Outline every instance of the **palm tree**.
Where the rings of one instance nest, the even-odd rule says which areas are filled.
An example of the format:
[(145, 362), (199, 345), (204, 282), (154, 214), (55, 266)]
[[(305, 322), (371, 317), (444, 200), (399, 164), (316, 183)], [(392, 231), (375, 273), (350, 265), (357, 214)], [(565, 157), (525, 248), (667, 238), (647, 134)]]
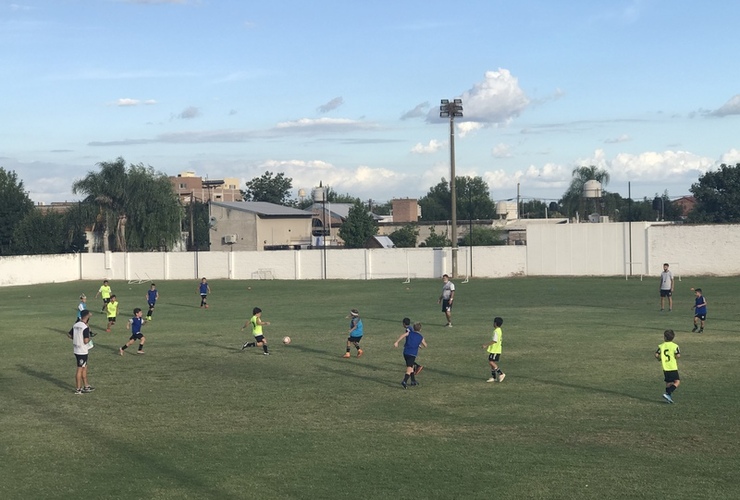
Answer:
[(560, 201), (561, 206), (566, 216), (572, 216), (578, 211), (581, 202), (583, 189), (586, 182), (590, 180), (595, 180), (600, 182), (604, 187), (610, 182), (610, 176), (607, 171), (592, 165), (588, 167), (583, 166), (575, 168), (572, 172), (572, 179), (570, 184)]
[(170, 247), (179, 239), (182, 208), (169, 180), (165, 174), (154, 172), (153, 168), (140, 165), (130, 165), (127, 169), (124, 158), (119, 157), (114, 162), (99, 162), (100, 172), (90, 172), (82, 179), (75, 181), (72, 187), (73, 193), (86, 195), (84, 203), (97, 207), (98, 215), (96, 221), (102, 228), (104, 235), (104, 250), (109, 250), (110, 238), (114, 239), (115, 250), (125, 252), (129, 250), (153, 250)]

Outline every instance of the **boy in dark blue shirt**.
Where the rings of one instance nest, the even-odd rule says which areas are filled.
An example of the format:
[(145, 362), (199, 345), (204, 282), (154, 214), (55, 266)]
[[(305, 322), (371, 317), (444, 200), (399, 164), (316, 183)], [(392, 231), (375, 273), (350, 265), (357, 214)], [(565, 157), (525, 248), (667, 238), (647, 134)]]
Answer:
[[(707, 302), (704, 296), (701, 288), (690, 288), (695, 294), (695, 305), (691, 307), (695, 310), (695, 314), (693, 322), (694, 326), (691, 332), (697, 332), (697, 328), (699, 333), (703, 333), (704, 329), (707, 311)], [(700, 327), (698, 323), (700, 320)]]
[(159, 297), (158, 292), (154, 283), (152, 283), (148, 292), (147, 290), (147, 301), (149, 309), (146, 318), (147, 322), (152, 320), (152, 315), (154, 311), (155, 305)]
[(415, 323), (412, 328), (403, 333), (394, 344), (394, 348), (397, 348), (400, 341), (405, 338), (405, 341), (403, 353), (406, 364), (406, 369), (404, 378), (400, 385), (406, 390), (410, 377), (412, 386), (418, 385), (415, 377), (414, 368), (415, 362), (420, 346), (428, 347), (423, 337), (420, 333), (422, 327), (421, 323)]
[(131, 336), (127, 343), (119, 349), (119, 353), (122, 357), (124, 355), (124, 351), (136, 341), (140, 341), (137, 354), (144, 354), (143, 347), (146, 340), (144, 336), (141, 332), (141, 329), (145, 322), (142, 316), (142, 310), (138, 308), (133, 309), (134, 316), (127, 322), (127, 328), (131, 328)]
[(199, 293), (201, 298), (201, 302), (200, 307), (203, 308), (203, 307), (208, 308), (207, 300), (207, 296), (211, 291), (210, 287), (205, 277), (203, 277), (199, 286)]

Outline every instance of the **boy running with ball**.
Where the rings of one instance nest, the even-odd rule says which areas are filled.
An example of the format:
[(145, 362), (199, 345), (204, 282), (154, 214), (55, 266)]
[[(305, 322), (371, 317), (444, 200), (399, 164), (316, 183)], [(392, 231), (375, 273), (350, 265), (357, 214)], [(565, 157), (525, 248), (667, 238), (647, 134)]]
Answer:
[(262, 321), (261, 317), (262, 311), (258, 306), (253, 309), (253, 315), (249, 321), (241, 328), (242, 332), (248, 325), (251, 325), (254, 338), (254, 341), (244, 343), (241, 350), (251, 347), (262, 347), (265, 356), (269, 355), (267, 341), (262, 332), (262, 326), (270, 325), (270, 322)]

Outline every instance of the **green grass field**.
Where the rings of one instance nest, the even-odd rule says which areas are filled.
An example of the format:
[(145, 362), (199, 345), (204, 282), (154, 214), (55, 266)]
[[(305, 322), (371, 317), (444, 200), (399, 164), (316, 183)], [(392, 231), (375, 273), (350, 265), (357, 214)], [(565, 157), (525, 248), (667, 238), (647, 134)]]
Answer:
[[(658, 312), (658, 280), (607, 278), (524, 278), (457, 282), (453, 329), (446, 329), (437, 301), (442, 281), (225, 281), (211, 281), (210, 310), (198, 309), (197, 282), (159, 282), (160, 300), (152, 323), (146, 326), (146, 354), (137, 356), (133, 347), (121, 358), (117, 350), (127, 339), (125, 324), (134, 306), (145, 308), (146, 285), (111, 282), (121, 304), (118, 326), (106, 334), (99, 300), (93, 299), (100, 282), (80, 282), (0, 289), (1, 389), (0, 498), (262, 499), (337, 498), (387, 499), (606, 498), (736, 499), (740, 497), (738, 443), (740, 344), (735, 278), (684, 278), (676, 287), (674, 312)], [(88, 295), (97, 337), (90, 355), (89, 378), (96, 392), (74, 396), (74, 356), (67, 336), (81, 291)], [(420, 387), (401, 389), (404, 366), (401, 349), (393, 349), (404, 315), (421, 322), (429, 347), (421, 353)], [(671, 406), (663, 401), (662, 369), (653, 356), (665, 328), (675, 329), (682, 354), (679, 365), (682, 381)], [(480, 345), (489, 340), (494, 315), (503, 316), (505, 383), (488, 383), (487, 355)], [(264, 357), (259, 349), (240, 350), (248, 335), (239, 331), (255, 305), (262, 308), (272, 355)], [(349, 308), (358, 307), (365, 325), (364, 357), (343, 360)], [(704, 335), (691, 334), (693, 286), (704, 288), (710, 315)], [(292, 346), (280, 344), (284, 335), (292, 336)]]

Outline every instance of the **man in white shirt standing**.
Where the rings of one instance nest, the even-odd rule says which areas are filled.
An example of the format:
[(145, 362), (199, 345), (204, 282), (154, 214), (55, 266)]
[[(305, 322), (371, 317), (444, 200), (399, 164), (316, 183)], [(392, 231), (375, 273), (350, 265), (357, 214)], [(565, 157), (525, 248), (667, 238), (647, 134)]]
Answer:
[(438, 303), (442, 303), (442, 310), (446, 316), (447, 322), (446, 327), (452, 327), (451, 316), (451, 308), (453, 304), (455, 291), (455, 285), (450, 280), (448, 275), (444, 274), (442, 278), (443, 282), (442, 293), (439, 298)]
[(660, 303), (661, 311), (665, 310), (664, 309), (664, 302), (666, 297), (668, 298), (669, 306), (669, 311), (672, 311), (673, 302), (672, 298), (672, 294), (674, 289), (674, 279), (672, 274), (669, 270), (669, 264), (664, 262), (663, 268), (663, 272), (661, 273), (660, 296)]
[(80, 319), (73, 326), (68, 335), (73, 341), (73, 349), (76, 360), (77, 369), (75, 377), (76, 387), (75, 394), (83, 394), (91, 392), (95, 389), (89, 385), (87, 378), (87, 374), (88, 352), (92, 344), (91, 339), (92, 334), (88, 325), (91, 314), (87, 309), (80, 312)]

